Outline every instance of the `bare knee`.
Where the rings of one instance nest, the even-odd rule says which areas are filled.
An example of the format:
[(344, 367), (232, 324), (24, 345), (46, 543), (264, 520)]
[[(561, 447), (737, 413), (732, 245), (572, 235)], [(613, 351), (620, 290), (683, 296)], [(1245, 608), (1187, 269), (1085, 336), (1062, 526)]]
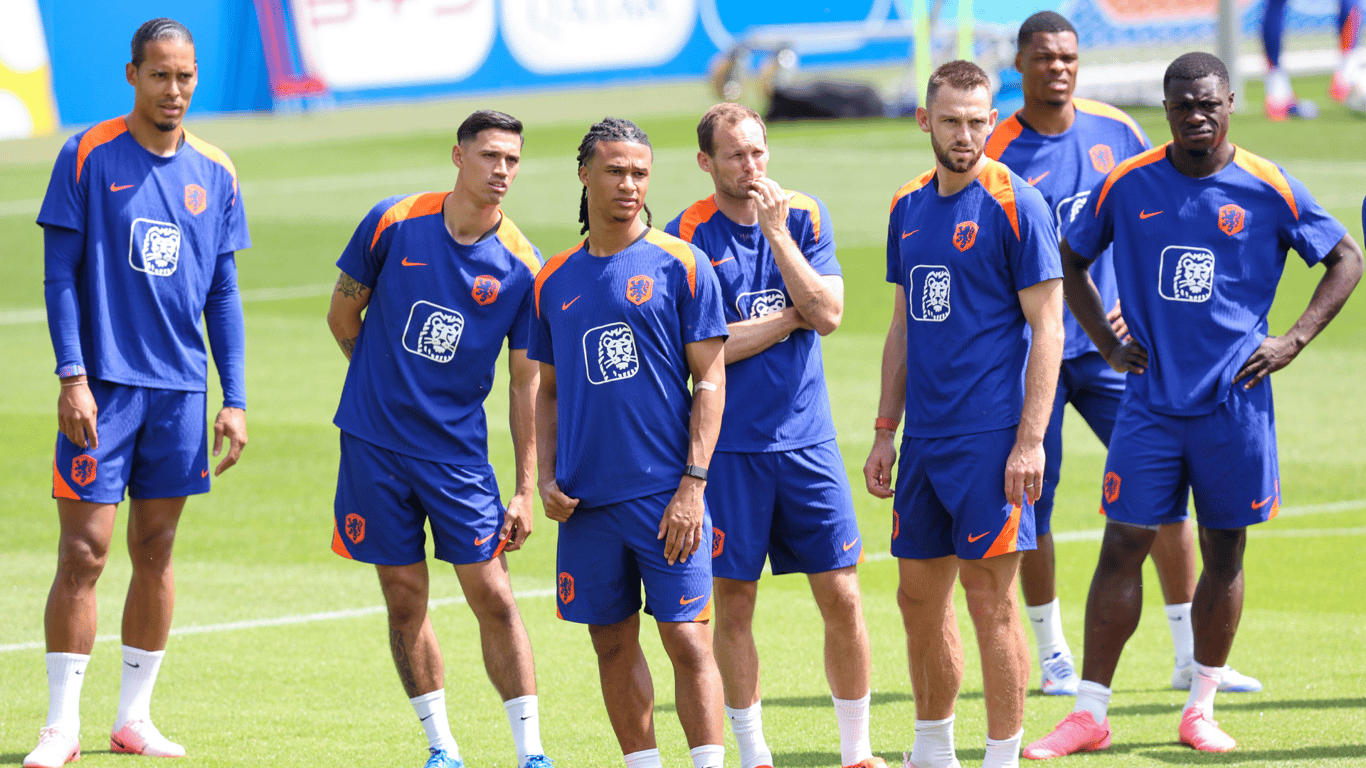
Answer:
[(699, 672), (714, 664), (710, 631), (705, 624), (684, 622), (671, 624), (660, 623), (661, 639), (675, 669), (690, 672)]
[(101, 542), (87, 537), (63, 536), (59, 544), (57, 579), (77, 588), (90, 588), (94, 586), (102, 572), (107, 561), (109, 546), (107, 542)]
[(589, 625), (589, 632), (592, 643), (600, 664), (609, 665), (624, 659), (630, 660), (639, 653), (638, 623), (629, 620), (611, 625)]
[(407, 627), (414, 624), (420, 624), (425, 618), (427, 610), (428, 592), (428, 582), (425, 562), (409, 566), (377, 566), (382, 591), (385, 599), (390, 627)]
[(852, 567), (824, 574), (814, 575), (811, 579), (814, 597), (826, 624), (847, 627), (853, 627), (862, 623), (861, 594), (856, 572)]
[(130, 535), (128, 543), (130, 557), (134, 571), (143, 574), (159, 574), (165, 572), (171, 565), (175, 534), (175, 527), (171, 527), (141, 532), (136, 535)]
[(752, 622), (757, 602), (757, 583), (753, 582), (718, 578), (713, 580), (713, 593), (716, 604), (716, 632), (726, 635), (746, 635), (751, 632)]

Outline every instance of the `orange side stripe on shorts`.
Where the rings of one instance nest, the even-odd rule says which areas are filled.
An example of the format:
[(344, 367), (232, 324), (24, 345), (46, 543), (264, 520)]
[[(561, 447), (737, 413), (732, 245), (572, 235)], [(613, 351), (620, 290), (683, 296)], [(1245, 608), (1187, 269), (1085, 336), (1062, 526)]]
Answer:
[(348, 559), (353, 559), (346, 547), (343, 539), (337, 527), (334, 518), (334, 535), (332, 543), (332, 550), (337, 554)]
[(703, 622), (711, 620), (712, 616), (712, 600), (709, 596), (708, 602), (692, 621), (697, 622)]
[(505, 547), (510, 540), (510, 537), (506, 539), (501, 539), (493, 554), (490, 559), (494, 559), (503, 553)]
[(57, 467), (55, 457), (53, 463), (53, 494), (55, 498), (64, 498), (76, 500), (81, 500), (81, 498), (70, 486), (60, 474)]
[(1018, 531), (1022, 510), (1021, 505), (1014, 505), (1010, 515), (1003, 529), (993, 542), (991, 546), (983, 556), (984, 559), (1017, 551), (1018, 545)]

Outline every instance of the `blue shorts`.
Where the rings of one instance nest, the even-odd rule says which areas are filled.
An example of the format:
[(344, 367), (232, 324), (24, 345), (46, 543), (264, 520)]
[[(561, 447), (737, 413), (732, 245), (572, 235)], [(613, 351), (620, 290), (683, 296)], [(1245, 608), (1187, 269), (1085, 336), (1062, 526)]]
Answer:
[(54, 453), (53, 496), (101, 504), (117, 504), (123, 500), (125, 491), (134, 499), (174, 498), (204, 493), (210, 490), (205, 393), (131, 386), (91, 379), (88, 383), (98, 409), (96, 425), (100, 448), (83, 450), (59, 433)]
[(1082, 356), (1062, 361), (1061, 372), (1050, 418), (1043, 442), (1046, 459), (1042, 491), (1039, 499), (1034, 505), (1036, 536), (1051, 533), (1051, 519), (1063, 455), (1063, 423), (1065, 406), (1070, 402), (1104, 445), (1108, 445), (1125, 387), (1125, 375), (1113, 370), (1098, 352), (1090, 352)]
[[(662, 514), (675, 493), (666, 492), (594, 508), (579, 508), (559, 528), (557, 551), (557, 617), (573, 622), (603, 626), (621, 622), (641, 610), (641, 585), (645, 593), (645, 610), (661, 622), (707, 621), (711, 618), (712, 569), (704, 546), (686, 560), (669, 565), (664, 556), (665, 540), (657, 540)], [(710, 514), (704, 516), (702, 542), (712, 540)]]
[(1211, 529), (1234, 529), (1269, 520), (1278, 513), (1280, 501), (1273, 400), (1269, 379), (1249, 391), (1235, 383), (1226, 401), (1210, 414), (1186, 417), (1157, 414), (1129, 394), (1122, 403), (1112, 438), (1104, 478), (1101, 510), (1111, 521), (1149, 526), (1180, 521), (1171, 510), (1179, 510), (1183, 517), (1187, 499), (1193, 492), (1198, 524)]
[(712, 519), (712, 570), (715, 577), (752, 581), (759, 580), (767, 556), (774, 574), (824, 572), (858, 564), (864, 554), (851, 492), (837, 444), (834, 440), (791, 451), (756, 453), (714, 452), (705, 496)]
[(375, 445), (342, 431), (340, 435), (341, 452), (334, 512), (333, 551), (344, 557), (378, 565), (409, 565), (426, 560), (424, 522), (430, 522), (436, 558), (456, 565), (487, 561), (499, 555), (506, 541), (497, 538), (505, 517), (494, 472), (489, 465), (444, 464), (405, 455)]
[(897, 558), (932, 559), (956, 554), (960, 559), (982, 559), (1012, 552), (1035, 549), (1034, 515), (1028, 502), (1023, 508), (1010, 505), (1004, 493), (1004, 470), (1015, 441), (1015, 426), (1003, 430), (940, 438), (903, 437), (895, 487), (891, 553)]

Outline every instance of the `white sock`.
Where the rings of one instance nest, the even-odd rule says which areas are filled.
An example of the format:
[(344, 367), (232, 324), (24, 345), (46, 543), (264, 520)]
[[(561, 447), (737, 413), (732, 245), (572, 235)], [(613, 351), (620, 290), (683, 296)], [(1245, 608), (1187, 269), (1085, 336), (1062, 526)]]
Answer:
[(986, 748), (983, 768), (1018, 768), (1023, 728), (1013, 736), (1004, 740), (994, 740), (988, 737), (986, 741)]
[(46, 654), (45, 658), (49, 688), (49, 708), (46, 727), (59, 727), (66, 735), (78, 736), (80, 727), (79, 703), (81, 691), (90, 655), (55, 652)]
[(538, 698), (535, 694), (514, 698), (504, 702), (518, 758), (518, 766), (522, 765), (528, 756), (544, 754), (539, 732), (539, 719)]
[(116, 732), (129, 722), (139, 720), (150, 721), (150, 701), (153, 689), (166, 651), (149, 652), (123, 644), (122, 649), (123, 660), (119, 706), (113, 730)]
[(1294, 94), (1288, 74), (1283, 68), (1271, 68), (1265, 79), (1265, 90), (1266, 98), (1274, 102), (1283, 102), (1293, 100)]
[(1167, 604), (1165, 608), (1173, 643), (1175, 658), (1175, 667), (1179, 669), (1193, 663), (1193, 630), (1191, 624), (1191, 602), (1178, 604)]
[(755, 768), (762, 765), (772, 765), (773, 758), (764, 738), (762, 722), (762, 702), (757, 702), (751, 706), (743, 709), (733, 709), (727, 706), (725, 710), (735, 738), (740, 756), (741, 768)]
[(850, 765), (872, 757), (869, 733), (870, 692), (856, 700), (846, 700), (832, 697), (836, 713), (841, 745), (842, 765)]
[(942, 720), (915, 720), (915, 737), (910, 759), (918, 768), (951, 768), (959, 765), (956, 755), (954, 741), (954, 726), (955, 716)]
[(655, 748), (636, 752), (624, 755), (624, 759), (626, 768), (662, 768), (659, 749)]
[(1194, 661), (1190, 692), (1184, 709), (1197, 708), (1202, 710), (1208, 715), (1212, 716), (1214, 698), (1223, 675), (1223, 667), (1209, 667)]
[(1104, 724), (1107, 717), (1109, 703), (1112, 693), (1110, 688), (1092, 681), (1082, 680), (1078, 686), (1077, 700), (1073, 712), (1085, 711), (1090, 712), (1098, 725)]
[(451, 732), (448, 720), (444, 688), (409, 699), (426, 733), (430, 748), (445, 751), (454, 759), (459, 759), (458, 746)]
[(724, 759), (724, 745), (703, 745), (690, 750), (690, 754), (694, 768), (722, 768)]
[(1060, 601), (1056, 596), (1052, 602), (1037, 606), (1026, 606), (1025, 609), (1035, 636), (1038, 656), (1040, 662), (1046, 661), (1058, 653), (1070, 656), (1070, 650), (1064, 638), (1060, 615)]

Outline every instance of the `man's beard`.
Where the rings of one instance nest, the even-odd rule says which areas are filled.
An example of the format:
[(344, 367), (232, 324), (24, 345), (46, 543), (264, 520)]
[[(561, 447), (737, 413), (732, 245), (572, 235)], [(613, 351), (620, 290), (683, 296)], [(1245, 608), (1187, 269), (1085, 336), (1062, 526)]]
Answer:
[(172, 132), (178, 127), (178, 123), (154, 123), (155, 127), (160, 131), (166, 133)]
[(969, 170), (975, 165), (982, 155), (982, 150), (975, 151), (969, 159), (961, 160), (956, 158), (938, 144), (937, 140), (931, 134), (931, 142), (936, 158), (943, 167), (955, 173), (963, 173)]

